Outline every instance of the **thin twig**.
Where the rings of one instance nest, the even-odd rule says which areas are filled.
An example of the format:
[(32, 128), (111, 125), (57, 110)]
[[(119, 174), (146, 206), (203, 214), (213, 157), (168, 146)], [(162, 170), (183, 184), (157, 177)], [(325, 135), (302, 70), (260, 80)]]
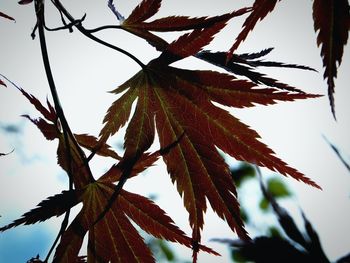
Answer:
[[(91, 39), (101, 44), (119, 52), (127, 56), (136, 62), (142, 69), (146, 68), (146, 65), (141, 62), (138, 58), (127, 51), (123, 49), (113, 45), (93, 35), (80, 24), (76, 24), (75, 26), (82, 34)], [(53, 0), (53, 3), (54, 1), (56, 7), (66, 16), (66, 18), (72, 22), (76, 21), (73, 16), (69, 13), (61, 3), (59, 0)]]
[(122, 164), (119, 163), (121, 170), (123, 171), (117, 185), (115, 186), (114, 191), (112, 195), (108, 201), (104, 209), (99, 215), (92, 225), (92, 227), (96, 225), (107, 213), (114, 203), (118, 197), (124, 185), (131, 174), (134, 166), (141, 156), (141, 154), (139, 154), (129, 160), (125, 160)]
[(80, 19), (78, 19), (74, 21), (67, 24), (64, 24), (64, 26), (54, 28), (50, 28), (48, 27), (44, 24), (45, 29), (49, 31), (56, 31), (68, 29), (70, 32), (74, 32), (73, 31), (72, 29), (75, 25), (80, 24), (85, 20), (86, 16), (86, 14), (84, 14), (84, 16)]
[(325, 136), (323, 136), (326, 141), (330, 146), (340, 160), (350, 173), (350, 165), (344, 158), (337, 147), (330, 142)]
[(114, 0), (108, 0), (108, 6), (116, 17), (117, 17), (118, 21), (123, 22), (125, 19), (123, 15), (116, 9), (114, 4), (113, 1)]
[(102, 26), (92, 29), (86, 29), (86, 31), (90, 33), (94, 33), (107, 29), (124, 29), (119, 25), (104, 25), (106, 26)]
[[(117, 185), (115, 186), (114, 191), (103, 211), (102, 211), (92, 225), (93, 226), (97, 224), (106, 214), (113, 205), (116, 200), (118, 197), (123, 187), (130, 176), (135, 165), (139, 160), (142, 156), (143, 153), (137, 153), (133, 158), (129, 159), (122, 160), (122, 161), (118, 163), (119, 168), (123, 171), (121, 175)], [(157, 154), (163, 155), (163, 156), (168, 154), (175, 146), (177, 146), (184, 136), (186, 132), (183, 132), (176, 140), (165, 147), (160, 149)]]
[[(38, 30), (41, 49), (42, 56), (48, 82), (53, 99), (56, 112), (62, 126), (63, 133), (65, 142), (68, 167), (69, 186), (69, 190), (72, 190), (73, 186), (73, 182), (72, 163), (72, 157), (70, 141), (72, 141), (77, 150), (80, 157), (83, 161), (86, 159), (85, 155), (81, 148), (78, 144), (72, 132), (66, 119), (62, 108), (60, 102), (50, 65), (46, 42), (45, 35), (45, 27), (44, 4), (44, 0), (35, 0), (35, 10), (37, 19), (37, 23), (36, 25)], [(64, 232), (68, 224), (69, 217), (70, 213), (70, 209), (68, 209), (62, 222), (60, 230), (57, 236), (46, 257), (45, 262), (47, 262), (51, 254), (59, 239)], [(91, 178), (93, 181), (93, 176), (87, 163), (85, 167), (89, 172)]]

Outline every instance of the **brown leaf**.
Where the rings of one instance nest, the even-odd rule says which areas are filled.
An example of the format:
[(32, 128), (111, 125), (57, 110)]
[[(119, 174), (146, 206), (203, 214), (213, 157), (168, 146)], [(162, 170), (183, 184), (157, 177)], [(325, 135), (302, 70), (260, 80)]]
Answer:
[(91, 135), (85, 134), (75, 134), (75, 137), (80, 146), (81, 146), (93, 152), (97, 152), (95, 153), (101, 156), (110, 157), (111, 157), (117, 160), (120, 160), (121, 158), (116, 152), (112, 150), (110, 145), (101, 142), (97, 140), (97, 138)]
[(161, 0), (143, 0), (132, 12), (129, 16), (124, 22), (124, 24), (134, 24), (142, 22), (153, 16), (153, 15), (157, 13), (161, 5)]
[[(165, 65), (161, 55), (159, 60), (152, 61), (145, 70), (139, 72), (114, 92), (122, 92), (131, 93), (139, 99), (136, 106), (138, 114), (133, 115), (133, 122), (140, 123), (145, 119), (149, 122), (154, 120), (159, 137), (161, 147), (165, 147), (175, 141), (183, 134), (183, 138), (163, 158), (173, 181), (184, 200), (184, 204), (189, 213), (190, 224), (193, 230), (192, 237), (195, 242), (200, 242), (204, 220), (203, 215), (206, 210), (206, 198), (213, 209), (221, 218), (226, 220), (230, 227), (243, 239), (248, 239), (239, 215), (239, 207), (236, 197), (236, 193), (227, 164), (217, 151), (217, 147), (239, 160), (243, 160), (267, 167), (316, 187), (319, 186), (299, 172), (275, 156), (273, 151), (259, 141), (259, 135), (227, 112), (214, 105), (213, 100), (225, 105), (239, 107), (250, 106), (254, 103), (271, 104), (278, 100), (285, 101), (299, 99), (311, 98), (316, 96), (303, 93), (281, 92), (275, 89), (260, 89), (250, 82), (238, 80), (228, 75), (210, 71), (194, 71), (178, 69)], [(104, 130), (117, 132), (120, 127), (119, 123), (120, 114), (116, 114), (116, 122), (109, 110), (106, 116)], [(148, 129), (136, 133), (142, 137), (143, 145), (141, 149), (146, 150), (155, 135)], [(182, 54), (189, 55), (198, 50), (200, 46), (206, 44), (206, 40), (200, 40), (186, 51)], [(134, 152), (137, 147), (131, 144), (125, 144), (126, 151)], [(120, 174), (114, 167), (114, 175), (110, 174), (111, 178), (117, 179)], [(123, 105), (121, 97), (112, 105)], [(130, 132), (125, 135), (127, 140), (135, 136)], [(210, 38), (210, 35), (203, 31), (204, 38)], [(200, 38), (200, 34), (195, 33), (195, 39)], [(153, 127), (153, 123), (146, 126)], [(191, 39), (191, 34), (186, 36)], [(177, 46), (176, 42), (171, 46)], [(128, 119), (124, 115), (123, 120)]]
[(323, 61), (323, 66), (325, 67), (324, 78), (327, 79), (328, 89), (328, 94), (332, 112), (335, 118), (334, 91), (334, 80), (337, 76), (337, 67), (341, 64), (344, 46), (346, 45), (348, 38), (348, 32), (350, 28), (350, 8), (347, 0), (314, 0), (313, 7), (314, 28), (317, 33), (318, 30), (317, 45), (321, 47), (321, 54)]
[(238, 47), (246, 38), (248, 34), (255, 26), (258, 21), (264, 19), (268, 13), (272, 11), (274, 8), (278, 0), (255, 0), (252, 13), (248, 16), (243, 25), (243, 30), (241, 31), (233, 45), (228, 52), (227, 57), (227, 61), (231, 60), (232, 55)]
[[(178, 242), (189, 247), (192, 247), (192, 240), (185, 235), (181, 230), (177, 228), (171, 218), (167, 216), (163, 210), (146, 198), (139, 195), (130, 193), (123, 190), (103, 218), (94, 225), (96, 219), (103, 211), (113, 194), (114, 188), (114, 184), (98, 182), (90, 184), (86, 187), (82, 196), (83, 208), (76, 217), (63, 235), (55, 253), (54, 262), (70, 262), (77, 257), (85, 235), (88, 233), (88, 261), (91, 262), (123, 262), (155, 262), (151, 252), (140, 235), (130, 221), (129, 218), (146, 231), (156, 237), (175, 242)], [(200, 246), (201, 249), (210, 253), (218, 254), (207, 247)]]

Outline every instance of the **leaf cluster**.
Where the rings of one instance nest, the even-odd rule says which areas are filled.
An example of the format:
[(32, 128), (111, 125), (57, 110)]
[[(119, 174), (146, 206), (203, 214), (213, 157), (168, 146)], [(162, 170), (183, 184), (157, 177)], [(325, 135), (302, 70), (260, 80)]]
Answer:
[[(263, 182), (261, 175), (259, 170), (259, 175), (260, 187), (264, 197), (273, 208), (273, 212), (277, 218), (281, 227), (284, 231), (284, 235), (259, 236), (249, 241), (224, 239), (213, 239), (213, 241), (228, 244), (232, 249), (232, 255), (235, 262), (253, 262), (260, 263), (269, 262), (273, 263), (282, 262), (314, 262), (327, 263), (331, 262), (326, 255), (323, 249), (316, 230), (314, 228), (303, 212), (302, 213), (304, 224), (305, 233), (300, 230), (292, 217), (287, 210), (280, 206), (273, 194)], [(348, 262), (350, 256), (349, 254), (348, 254), (334, 262)]]
[[(240, 215), (236, 189), (230, 170), (218, 149), (238, 160), (262, 166), (320, 189), (316, 183), (278, 158), (272, 150), (260, 140), (259, 134), (220, 106), (241, 108), (275, 104), (280, 101), (289, 101), (319, 97), (283, 83), (258, 72), (257, 67), (286, 67), (307, 70), (314, 70), (306, 66), (262, 60), (272, 49), (266, 49), (256, 53), (236, 54), (236, 49), (258, 22), (274, 9), (277, 0), (256, 0), (252, 6), (213, 17), (202, 17), (170, 16), (149, 21), (158, 12), (162, 0), (143, 0), (126, 19), (118, 13), (111, 0), (109, 6), (120, 21), (120, 25), (104, 26), (89, 30), (83, 26), (84, 18), (76, 20), (58, 0), (51, 1), (61, 14), (63, 26), (55, 29), (48, 29), (45, 24), (45, 1), (34, 0), (37, 22), (32, 37), (38, 29), (45, 69), (54, 103), (47, 101), (45, 105), (22, 88), (16, 87), (43, 116), (36, 118), (24, 116), (37, 126), (47, 140), (58, 141), (57, 162), (67, 174), (70, 182), (70, 189), (42, 201), (38, 206), (10, 224), (0, 229), (4, 231), (22, 224), (32, 224), (65, 214), (54, 256), (53, 262), (75, 262), (82, 259), (79, 254), (85, 236), (88, 235), (87, 262), (155, 262), (154, 257), (133, 223), (154, 237), (179, 243), (192, 249), (194, 263), (200, 250), (217, 255), (215, 251), (201, 244), (201, 235), (204, 225), (204, 216), (208, 203), (216, 214), (243, 240), (251, 242)], [(110, 93), (118, 96), (107, 111), (98, 137), (86, 134), (74, 134), (71, 130), (60, 105), (48, 58), (44, 30), (72, 30), (75, 28), (88, 38), (128, 56), (141, 66), (141, 70)], [(189, 238), (161, 208), (150, 199), (123, 189), (125, 182), (148, 168), (160, 157), (164, 160), (171, 178), (183, 200), (183, 204), (188, 212), (192, 234)], [(333, 113), (333, 80), (336, 75), (336, 62), (340, 63), (349, 28), (348, 6), (347, 1), (332, 1), (333, 8), (329, 9), (319, 0), (314, 0), (315, 29), (319, 30), (318, 43), (322, 45), (322, 51)], [(121, 29), (145, 40), (161, 54), (146, 65), (130, 53), (97, 37), (94, 33), (109, 28)], [(242, 30), (229, 52), (212, 52), (204, 49), (226, 25), (233, 18), (248, 14)], [(193, 56), (225, 69), (226, 73), (208, 70), (187, 70), (174, 67), (172, 63)], [(104, 175), (96, 176), (91, 171), (89, 161), (96, 155), (114, 159), (115, 163)], [(126, 125), (123, 156), (119, 156), (106, 142)], [(168, 32), (185, 31), (179, 38), (169, 43), (155, 33)], [(83, 208), (68, 226), (68, 220), (70, 208), (82, 202)], [(161, 149), (154, 152), (147, 152), (155, 140), (157, 133)], [(325, 22), (328, 12), (332, 12), (333, 23)], [(333, 30), (338, 24), (347, 25), (341, 29)], [(19, 4), (29, 4), (34, 1), (20, 1)], [(1, 12), (0, 17), (12, 19)], [(7, 86), (1, 79), (0, 85)]]

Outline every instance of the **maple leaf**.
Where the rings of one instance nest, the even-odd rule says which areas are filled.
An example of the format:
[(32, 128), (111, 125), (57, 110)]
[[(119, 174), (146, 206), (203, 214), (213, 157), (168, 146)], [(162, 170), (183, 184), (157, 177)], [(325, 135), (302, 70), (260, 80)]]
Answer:
[[(113, 92), (117, 93), (126, 92), (109, 108), (104, 120), (105, 124), (99, 136), (105, 139), (117, 132), (119, 128), (125, 125), (131, 112), (131, 105), (137, 100), (136, 108), (127, 128), (125, 136), (125, 152), (131, 156), (140, 150), (146, 151), (153, 141), (156, 127), (161, 147), (165, 146), (173, 142), (183, 133), (183, 137), (173, 149), (163, 157), (173, 182), (176, 182), (179, 193), (183, 196), (184, 204), (189, 213), (189, 220), (193, 231), (192, 236), (195, 242), (200, 242), (200, 233), (204, 223), (203, 214), (206, 210), (206, 198), (214, 210), (221, 218), (226, 220), (231, 229), (244, 239), (249, 239), (239, 215), (239, 207), (236, 197), (236, 191), (227, 164), (218, 152), (216, 146), (237, 159), (264, 166), (316, 187), (319, 186), (299, 172), (285, 163), (274, 155), (273, 151), (259, 141), (259, 135), (224, 110), (214, 105), (212, 101), (228, 106), (239, 107), (253, 106), (254, 103), (265, 104), (272, 104), (279, 100), (286, 101), (290, 100), (311, 98), (316, 96), (298, 92), (293, 93), (271, 89), (257, 89), (253, 83), (243, 80), (237, 80), (232, 76), (212, 71), (195, 71), (178, 69), (167, 65), (178, 60), (196, 53), (205, 45), (209, 43), (213, 35), (220, 30), (225, 22), (219, 22), (206, 29), (197, 29), (190, 33), (182, 36), (176, 41), (169, 45), (163, 53)], [(196, 258), (196, 249), (194, 249), (194, 258)]]
[(37, 205), (37, 207), (24, 214), (19, 219), (12, 221), (14, 222), (5, 226), (0, 228), (0, 231), (5, 231), (11, 228), (18, 226), (22, 224), (27, 225), (34, 224), (41, 221), (44, 221), (54, 216), (59, 216), (66, 212), (70, 208), (74, 206), (79, 203), (77, 191), (72, 190), (70, 191), (64, 191), (61, 193), (44, 200)]
[(217, 52), (203, 51), (196, 54), (195, 57), (199, 58), (212, 64), (221, 67), (227, 71), (235, 74), (244, 76), (248, 78), (252, 81), (257, 84), (263, 84), (272, 87), (293, 92), (304, 93), (304, 92), (296, 88), (272, 78), (268, 77), (265, 75), (254, 70), (257, 66), (278, 67), (284, 67), (301, 69), (308, 70), (316, 71), (309, 67), (301, 65), (291, 64), (287, 64), (279, 62), (264, 61), (258, 60), (253, 60), (253, 58), (261, 56), (270, 51), (264, 51), (259, 53), (251, 54), (245, 54), (241, 55), (233, 54), (230, 60), (227, 62), (227, 54), (224, 52)]
[(310, 67), (302, 65), (285, 63), (273, 61), (256, 60), (263, 57), (270, 53), (274, 48), (268, 48), (263, 50), (259, 52), (251, 53), (237, 54), (233, 54), (232, 61), (234, 61), (238, 63), (242, 63), (251, 66), (256, 67), (260, 66), (269, 67), (275, 67), (290, 68), (308, 70), (312, 71), (316, 71), (316, 70)]
[[(85, 186), (85, 189), (65, 191), (60, 194), (50, 197), (38, 204), (36, 208), (26, 213), (20, 218), (8, 225), (0, 228), (0, 231), (5, 231), (13, 227), (23, 224), (27, 225), (46, 220), (54, 216), (60, 216), (69, 209), (83, 201), (83, 207), (61, 238), (61, 242), (57, 248), (53, 262), (71, 262), (79, 258), (78, 255), (84, 237), (88, 231), (89, 233), (88, 258), (89, 262), (108, 262), (112, 259), (112, 262), (155, 262), (151, 252), (138, 232), (130, 222), (129, 218), (138, 225), (146, 232), (157, 238), (179, 243), (190, 248), (192, 247), (192, 240), (188, 237), (176, 226), (171, 218), (160, 208), (150, 200), (142, 196), (122, 190), (117, 201), (112, 206), (105, 216), (100, 221), (95, 224), (97, 218), (103, 210), (113, 193), (114, 185), (110, 183), (105, 183), (98, 181)], [(216, 252), (200, 244), (199, 248), (206, 252), (218, 255)]]
[[(242, 15), (253, 10), (257, 13), (263, 11), (257, 7), (261, 3), (256, 3), (255, 9), (247, 8), (243, 8), (220, 16), (208, 17), (199, 17), (193, 18), (182, 16), (173, 16), (162, 18), (149, 22), (144, 21), (154, 15), (158, 10), (160, 6), (160, 1), (143, 1), (121, 25), (121, 28), (146, 40), (159, 51), (165, 51), (169, 45), (166, 41), (150, 32), (151, 31), (163, 32), (170, 31), (179, 31), (193, 29), (198, 29), (210, 27), (219, 22), (226, 22), (234, 17)], [(249, 78), (256, 83), (287, 90), (301, 92), (303, 91), (280, 82), (264, 75), (251, 69), (251, 67), (264, 66), (285, 67), (314, 70), (309, 67), (299, 65), (276, 62), (253, 60), (269, 53), (273, 49), (268, 49), (263, 52), (252, 54), (243, 54), (243, 56), (233, 54), (228, 61), (227, 52), (214, 52), (204, 51), (193, 55), (196, 57), (223, 68), (228, 71), (239, 75), (243, 75)], [(178, 42), (177, 48), (182, 48), (181, 42)]]
[(47, 140), (51, 140), (58, 139), (59, 141), (57, 152), (58, 164), (69, 174), (70, 169), (74, 176), (72, 179), (76, 189), (80, 189), (94, 181), (92, 174), (89, 168), (86, 164), (86, 160), (82, 159), (77, 148), (81, 146), (99, 155), (111, 157), (120, 161), (121, 157), (111, 149), (109, 145), (98, 140), (95, 136), (84, 134), (73, 134), (78, 144), (77, 146), (69, 137), (68, 139), (70, 148), (68, 153), (66, 139), (61, 130), (61, 128), (55, 109), (47, 99), (47, 108), (34, 96), (28, 93), (23, 89), (17, 86), (15, 86), (28, 100), (43, 116), (43, 118), (34, 119), (27, 115), (22, 115), (38, 127)]
[(15, 21), (15, 19), (13, 17), (9, 16), (6, 14), (0, 11), (0, 17), (2, 17), (10, 20)]
[[(72, 172), (75, 189), (53, 196), (39, 203), (37, 207), (26, 213), (9, 225), (0, 228), (1, 232), (22, 224), (28, 225), (43, 221), (55, 216), (60, 216), (79, 203), (84, 203), (81, 211), (64, 233), (55, 254), (54, 262), (71, 262), (79, 259), (78, 254), (85, 234), (89, 231), (88, 260), (93, 262), (98, 261), (107, 262), (111, 260), (115, 262), (155, 262), (152, 254), (140, 235), (131, 223), (130, 219), (140, 226), (143, 230), (156, 237), (182, 244), (190, 248), (193, 248), (193, 240), (185, 235), (174, 223), (171, 218), (167, 216), (165, 212), (150, 200), (144, 197), (121, 190), (116, 201), (112, 202), (115, 189), (114, 182), (118, 182), (124, 174), (126, 154), (122, 161), (115, 165), (96, 181), (89, 179), (87, 168), (75, 150), (76, 146), (70, 141), (70, 149), (71, 163), (67, 164), (65, 139), (58, 126), (56, 113), (50, 103), (46, 107), (36, 98), (22, 89), (19, 89), (22, 93), (45, 118), (33, 119), (27, 115), (23, 115), (36, 125), (48, 140), (59, 139), (58, 154), (58, 162), (66, 172), (69, 164)], [(121, 159), (107, 144), (99, 142), (96, 137), (84, 134), (74, 135), (80, 145), (101, 155)], [(181, 138), (156, 152), (151, 154), (146, 153), (141, 155), (131, 170), (130, 177), (135, 176), (154, 163), (160, 155), (168, 154)], [(218, 256), (216, 252), (204, 246), (197, 244), (197, 248)], [(108, 211), (104, 212), (109, 205)], [(111, 230), (114, 234), (109, 234)]]
[(314, 0), (313, 5), (314, 28), (317, 33), (318, 30), (317, 45), (321, 47), (321, 55), (323, 59), (323, 65), (325, 68), (324, 75), (324, 79), (327, 79), (328, 89), (328, 94), (333, 115), (335, 118), (334, 91), (334, 80), (337, 76), (337, 62), (340, 66), (342, 59), (343, 49), (347, 42), (348, 36), (348, 32), (350, 28), (350, 8), (347, 0), (339, 0), (335, 1), (331, 0)]
[(193, 18), (185, 16), (171, 16), (158, 19), (148, 22), (144, 22), (158, 12), (161, 4), (161, 0), (143, 0), (121, 24), (121, 28), (148, 41), (153, 46), (158, 50), (162, 51), (169, 45), (166, 41), (150, 32), (151, 31), (161, 32), (176, 31), (180, 31), (210, 27), (217, 23), (227, 21), (234, 17), (239, 16), (251, 11), (251, 8), (245, 8), (218, 16), (210, 17), (197, 17)]
[(279, 0), (255, 0), (254, 4), (253, 5), (253, 10), (249, 16), (248, 16), (243, 25), (243, 29), (239, 34), (234, 43), (230, 49), (227, 54), (227, 61), (228, 61), (232, 58), (232, 54), (233, 54), (240, 44), (242, 42), (245, 40), (248, 34), (255, 26), (258, 21), (264, 19), (268, 13), (272, 11)]
[[(141, 237), (129, 220), (129, 218), (142, 228), (146, 232), (156, 237), (176, 242), (192, 248), (192, 240), (185, 235), (181, 230), (176, 227), (171, 219), (166, 215), (164, 211), (147, 198), (122, 190), (116, 201), (108, 211), (104, 217), (94, 225), (95, 220), (103, 211), (114, 191), (114, 185), (96, 182), (87, 186), (83, 198), (83, 208), (63, 235), (60, 243), (56, 250), (54, 262), (70, 262), (69, 260), (77, 257), (80, 248), (85, 235), (89, 231), (88, 260), (92, 262), (132, 262), (155, 262), (153, 256)], [(206, 251), (216, 254), (215, 252), (203, 246), (201, 248)]]

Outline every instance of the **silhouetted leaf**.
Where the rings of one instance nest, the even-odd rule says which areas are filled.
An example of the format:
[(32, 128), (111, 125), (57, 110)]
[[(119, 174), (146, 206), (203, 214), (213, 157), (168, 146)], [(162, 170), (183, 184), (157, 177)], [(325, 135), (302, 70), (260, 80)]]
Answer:
[(231, 60), (232, 55), (236, 50), (240, 44), (241, 42), (245, 40), (248, 34), (255, 26), (258, 21), (264, 19), (267, 14), (273, 10), (278, 0), (255, 0), (252, 13), (248, 16), (243, 25), (243, 29), (237, 37), (235, 42), (228, 52), (227, 55), (227, 61)]
[(161, 5), (161, 0), (143, 0), (132, 12), (129, 16), (124, 22), (126, 24), (136, 24), (144, 21), (151, 17), (158, 12), (159, 9)]
[[(296, 170), (288, 166), (274, 155), (273, 151), (258, 140), (259, 135), (224, 110), (214, 105), (212, 101), (229, 106), (241, 107), (246, 106), (253, 106), (253, 103), (271, 104), (278, 100), (286, 100), (303, 99), (316, 96), (303, 93), (280, 92), (274, 89), (259, 89), (251, 82), (236, 79), (232, 76), (211, 71), (195, 71), (179, 69), (166, 65), (182, 58), (192, 55), (200, 50), (223, 25), (218, 23), (210, 28), (202, 30), (196, 30), (181, 37), (167, 47), (166, 51), (114, 91), (114, 93), (125, 92), (123, 96), (113, 103), (109, 109), (104, 119), (105, 125), (100, 133), (101, 138), (107, 138), (116, 132), (126, 123), (132, 102), (137, 99), (136, 109), (131, 119), (125, 135), (125, 151), (130, 156), (136, 155), (148, 149), (154, 138), (153, 121), (158, 132), (161, 148), (177, 140), (180, 134), (184, 134), (180, 142), (163, 158), (173, 181), (177, 183), (178, 191), (184, 199), (184, 204), (190, 215), (189, 220), (193, 231), (192, 236), (195, 241), (200, 241), (200, 232), (204, 222), (203, 215), (206, 209), (206, 198), (210, 203), (213, 209), (220, 217), (226, 220), (233, 231), (237, 232), (241, 238), (247, 238), (239, 213), (238, 203), (235, 196), (236, 191), (232, 181), (230, 172), (224, 160), (219, 154), (215, 146), (239, 160), (255, 163), (291, 176), (308, 184), (318, 187), (315, 183)], [(139, 131), (134, 128), (139, 126)]]
[[(87, 186), (83, 195), (83, 208), (71, 224), (63, 235), (55, 254), (54, 262), (71, 262), (70, 260), (77, 257), (85, 235), (89, 231), (88, 260), (103, 262), (107, 262), (112, 259), (118, 259), (118, 262), (155, 262), (150, 251), (137, 231), (129, 220), (129, 218), (147, 232), (159, 238), (178, 242), (192, 248), (192, 240), (185, 235), (161, 209), (150, 200), (142, 196), (130, 193), (122, 190), (116, 201), (112, 205), (104, 217), (94, 225), (95, 220), (102, 212), (114, 191), (114, 186), (108, 183), (106, 184), (98, 181)], [(203, 246), (199, 247), (205, 251), (216, 254), (215, 252)]]
[(121, 157), (114, 151), (113, 151), (109, 145), (105, 143), (100, 143), (102, 142), (98, 141), (96, 137), (91, 135), (85, 134), (75, 134), (75, 137), (80, 146), (81, 146), (93, 152), (96, 152), (96, 154), (107, 157), (108, 156), (113, 158), (120, 161)]
[[(245, 76), (255, 83), (258, 84), (263, 84), (272, 87), (293, 92), (304, 93), (304, 92), (296, 88), (280, 82), (278, 80), (268, 77), (265, 75), (254, 70), (254, 67), (260, 66), (264, 66), (264, 62), (255, 61), (255, 63), (251, 61), (243, 60), (237, 55), (233, 55), (231, 59), (227, 61), (226, 58), (226, 53), (222, 52), (216, 52), (204, 51), (195, 55), (195, 56), (212, 64), (220, 67), (224, 69), (237, 75)], [(314, 70), (310, 68), (305, 66), (297, 65), (291, 65), (278, 62), (268, 62), (269, 66), (282, 67), (288, 67), (305, 69)]]
[(261, 174), (260, 169), (257, 169), (259, 176), (260, 186), (263, 193), (264, 198), (269, 201), (276, 215), (281, 226), (288, 237), (305, 248), (307, 247), (307, 242), (295, 223), (293, 219), (285, 209), (279, 205), (274, 197), (268, 190), (263, 183)]
[(329, 261), (324, 252), (317, 233), (313, 227), (311, 223), (306, 217), (304, 213), (302, 213), (303, 218), (306, 232), (308, 237), (308, 245), (307, 249), (310, 254), (311, 254), (313, 258), (317, 260), (317, 262), (326, 262), (328, 263)]
[(299, 250), (287, 241), (281, 238), (277, 237), (257, 237), (250, 241), (234, 240), (215, 239), (215, 241), (228, 244), (234, 248), (234, 252), (238, 251), (241, 256), (245, 259), (250, 262), (263, 263), (278, 263), (313, 262), (319, 262), (317, 261), (313, 261), (313, 258), (309, 254)]
[(158, 12), (161, 2), (160, 0), (143, 0), (132, 12), (129, 17), (124, 20), (121, 25), (123, 29), (144, 39), (147, 41), (158, 50), (163, 51), (169, 45), (166, 41), (150, 32), (151, 31), (165, 32), (172, 31), (180, 31), (192, 29), (199, 29), (208, 28), (217, 23), (226, 22), (235, 16), (240, 16), (252, 10), (249, 8), (243, 8), (239, 10), (219, 16), (209, 17), (202, 17), (192, 18), (184, 16), (171, 16), (154, 20), (150, 22), (144, 22)]
[(349, 263), (350, 261), (350, 253), (341, 258), (336, 261), (336, 263)]
[(34, 119), (27, 115), (24, 115), (22, 116), (30, 120), (32, 123), (36, 125), (48, 141), (49, 140), (53, 140), (59, 137), (59, 132), (57, 128), (54, 124), (51, 124), (42, 118)]
[(347, 0), (314, 0), (313, 5), (314, 28), (317, 33), (318, 30), (317, 42), (318, 46), (321, 46), (321, 55), (323, 59), (323, 66), (325, 67), (324, 78), (327, 79), (328, 89), (328, 94), (332, 112), (335, 118), (334, 91), (334, 80), (337, 76), (337, 67), (341, 64), (344, 46), (346, 45), (348, 38), (348, 32), (350, 28), (350, 8)]
[(69, 209), (79, 203), (79, 193), (73, 190), (71, 191), (64, 191), (60, 194), (48, 198), (48, 199), (44, 200), (37, 205), (37, 207), (26, 213), (22, 215), (22, 217), (16, 220), (10, 224), (0, 228), (0, 231), (4, 231), (22, 224), (27, 225), (34, 224), (38, 222), (44, 221), (54, 216), (59, 216), (66, 212)]

